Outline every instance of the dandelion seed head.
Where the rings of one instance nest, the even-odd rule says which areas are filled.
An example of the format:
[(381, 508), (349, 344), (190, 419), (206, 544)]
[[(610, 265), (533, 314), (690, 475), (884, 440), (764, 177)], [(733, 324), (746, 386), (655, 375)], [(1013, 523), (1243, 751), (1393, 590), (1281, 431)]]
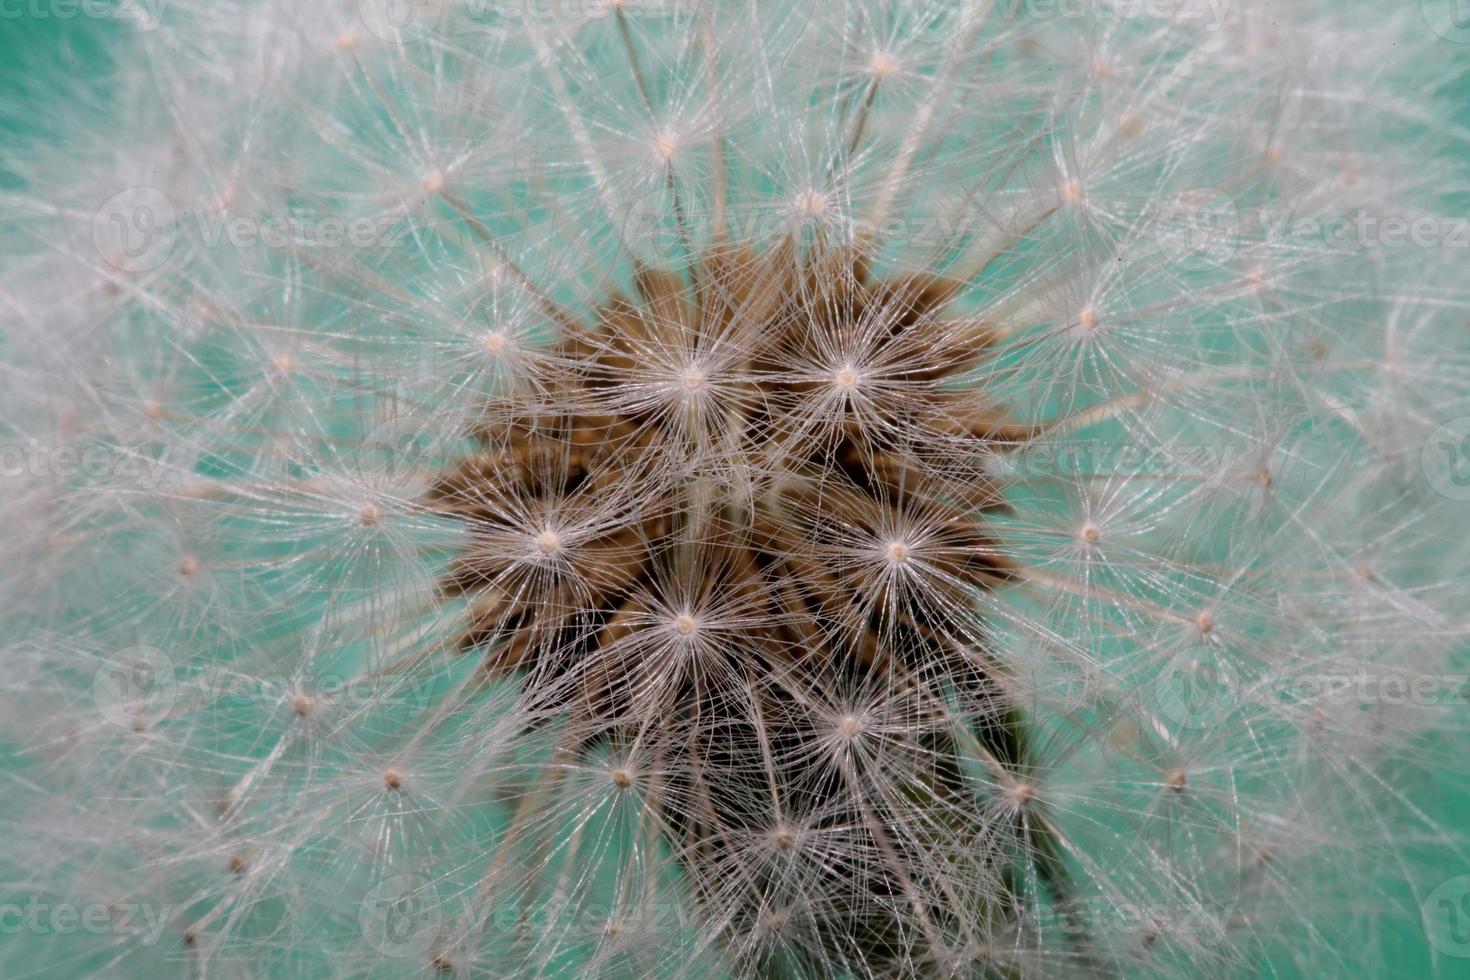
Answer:
[(0, 466), (14, 539), (5, 541), (0, 735), (18, 761), (2, 815), (27, 841), (4, 870), (50, 900), (170, 903), (164, 943), (123, 936), (38, 936), (0, 951), (0, 973), (39, 976), (62, 957), (144, 975), (209, 974), (292, 968), (332, 977), (408, 964), (452, 975), (886, 976), (1389, 972), (1376, 942), (1404, 912), (1384, 895), (1429, 894), (1470, 848), (1439, 796), (1463, 771), (1464, 714), (1341, 683), (1461, 675), (1469, 653), (1454, 437), (1432, 434), (1470, 411), (1462, 264), (1453, 248), (1369, 246), (1296, 232), (1360, 212), (1447, 220), (1468, 182), (1444, 79), (1455, 59), (1414, 10), (1306, 0), (1267, 16), (1230, 4), (1206, 30), (1187, 18), (1023, 17), (988, 4), (629, 4), (530, 18), (429, 3), (385, 24), (372, 5), (176, 0), (158, 24), (108, 43), (105, 94), (60, 64), (0, 102), (0, 112), (38, 100), (34, 132), (7, 144), (0, 247), (13, 267), (0, 308)]

